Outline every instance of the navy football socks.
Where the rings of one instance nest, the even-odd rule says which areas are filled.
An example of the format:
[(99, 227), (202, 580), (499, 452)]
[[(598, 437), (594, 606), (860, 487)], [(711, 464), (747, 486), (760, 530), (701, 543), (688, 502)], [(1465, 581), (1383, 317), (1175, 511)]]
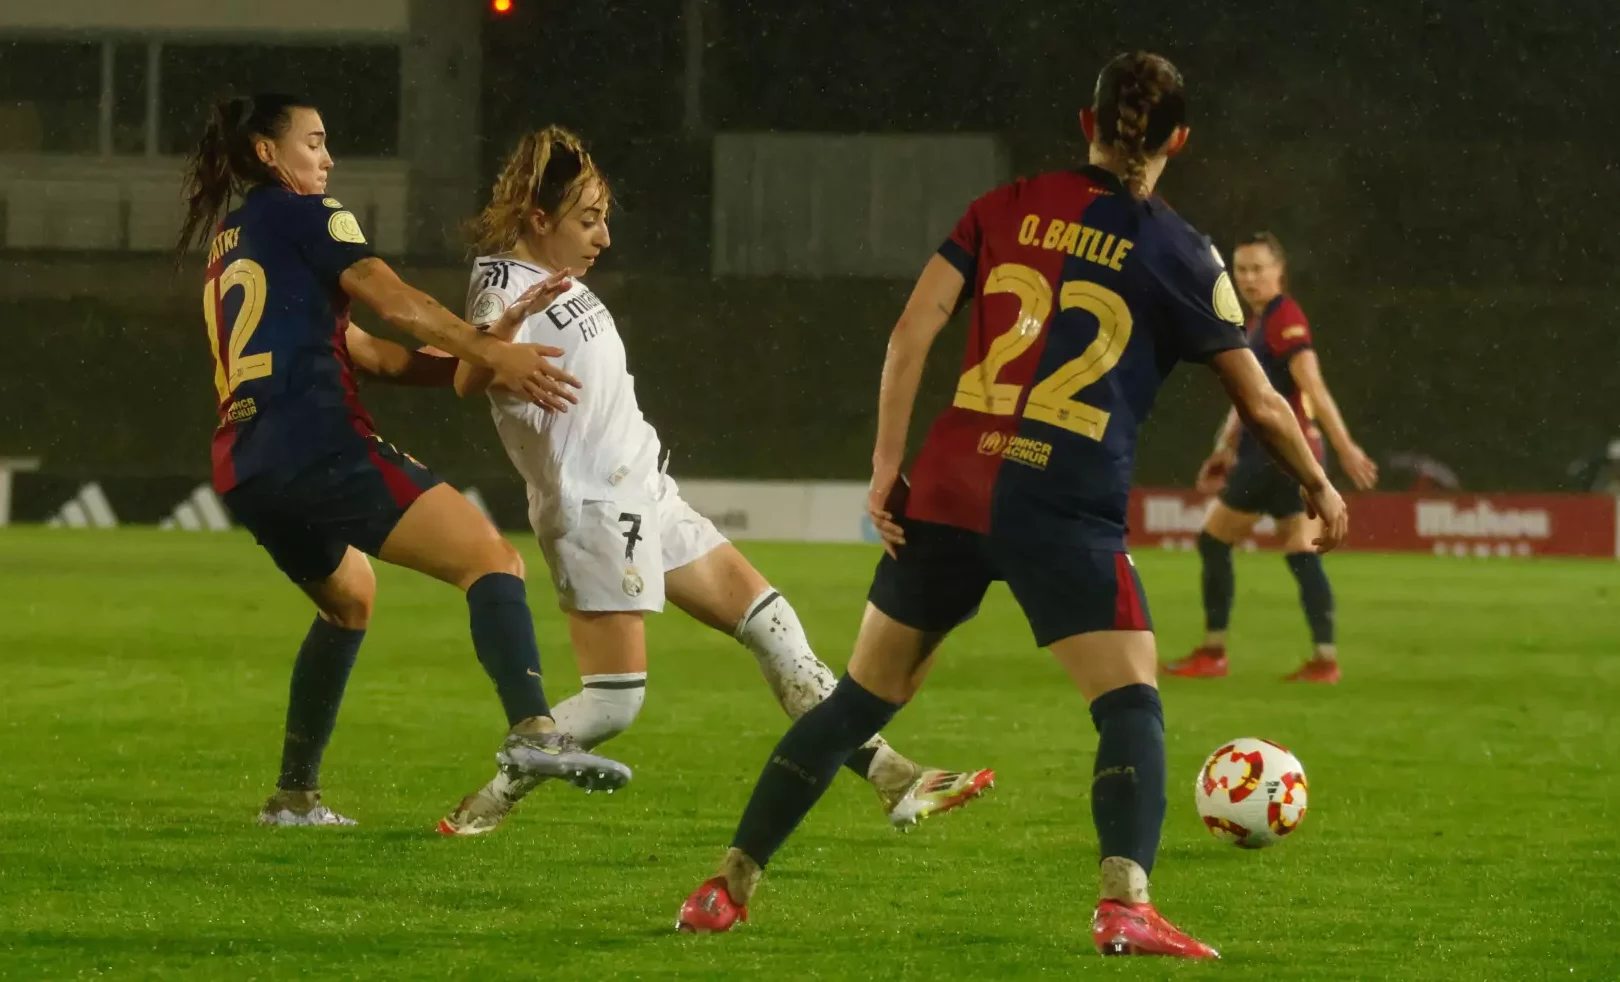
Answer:
[(1235, 575), (1232, 556), (1232, 547), (1205, 532), (1201, 532), (1196, 543), (1202, 564), (1202, 593), (1206, 630), (1224, 632), (1228, 628), (1235, 591)]
[(1091, 792), (1092, 811), (1102, 858), (1121, 857), (1135, 861), (1148, 874), (1153, 867), (1166, 810), (1166, 763), (1162, 706), (1157, 690), (1151, 685), (1137, 683), (1110, 690), (1091, 702), (1090, 711), (1099, 736)]
[(494, 684), (510, 725), (532, 716), (550, 716), (550, 710), (542, 689), (538, 649), (523, 579), (507, 573), (489, 573), (474, 582), (466, 592), (472, 637), (478, 658)]
[(318, 789), (320, 764), (334, 727), (346, 685), (366, 631), (337, 627), (317, 616), (299, 650), (292, 673), (280, 776), (276, 785), (283, 790), (313, 791)]
[(823, 794), (851, 753), (884, 728), (901, 708), (864, 689), (846, 674), (840, 679), (832, 693), (798, 719), (773, 750), (746, 807), (732, 844), (763, 868)]
[(844, 766), (864, 780), (866, 780), (869, 771), (878, 751), (878, 747), (869, 747), (859, 746), (845, 759)]
[(1320, 555), (1313, 552), (1289, 553), (1285, 558), (1289, 568), (1298, 583), (1301, 603), (1309, 623), (1313, 644), (1320, 646), (1335, 644), (1335, 625), (1334, 596)]

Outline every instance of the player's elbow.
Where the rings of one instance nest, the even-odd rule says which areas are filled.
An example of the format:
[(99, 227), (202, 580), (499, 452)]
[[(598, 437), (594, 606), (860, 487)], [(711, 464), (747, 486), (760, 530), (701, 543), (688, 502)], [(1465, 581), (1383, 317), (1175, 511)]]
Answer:
[(888, 347), (891, 356), (908, 360), (924, 358), (938, 329), (929, 322), (927, 318), (908, 308), (897, 322), (891, 334)]
[(1292, 409), (1277, 391), (1269, 387), (1254, 400), (1239, 403), (1236, 408), (1245, 425), (1251, 429), (1276, 434), (1284, 432), (1288, 426), (1293, 425), (1295, 421)]

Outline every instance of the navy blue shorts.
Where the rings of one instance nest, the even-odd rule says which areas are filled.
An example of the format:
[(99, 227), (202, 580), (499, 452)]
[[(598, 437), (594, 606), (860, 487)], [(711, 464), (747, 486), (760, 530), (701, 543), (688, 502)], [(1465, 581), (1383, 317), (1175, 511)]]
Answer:
[(1066, 637), (1101, 631), (1127, 630), (1152, 631), (1151, 616), (1134, 564), (1124, 550), (1091, 548), (1075, 540), (1074, 528), (1023, 528), (1015, 534), (988, 534), (911, 519), (901, 519), (907, 540), (894, 559), (885, 554), (878, 563), (868, 598), (877, 609), (902, 624), (929, 633), (944, 633), (974, 616), (991, 581), (1005, 581), (1024, 612), (1038, 646), (1045, 647)]
[(1226, 484), (1219, 496), (1220, 501), (1229, 508), (1242, 513), (1268, 515), (1275, 518), (1287, 518), (1304, 512), (1304, 506), (1299, 484), (1290, 477), (1268, 456), (1262, 452), (1257, 454), (1240, 454), (1227, 476)]
[(412, 457), (374, 436), (287, 473), (267, 472), (252, 477), (223, 494), (223, 500), (237, 522), (248, 529), (281, 570), (295, 583), (304, 584), (324, 580), (337, 569), (349, 545), (375, 556), (397, 523), (418, 497), (442, 481)]

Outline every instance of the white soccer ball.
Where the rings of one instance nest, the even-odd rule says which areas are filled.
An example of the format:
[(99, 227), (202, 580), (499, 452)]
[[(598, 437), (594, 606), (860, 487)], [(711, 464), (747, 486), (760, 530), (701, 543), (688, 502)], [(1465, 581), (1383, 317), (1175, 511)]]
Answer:
[(1241, 738), (1225, 744), (1208, 757), (1200, 769), (1194, 784), (1197, 810), (1207, 828), (1216, 838), (1244, 848), (1258, 849), (1273, 845), (1295, 830), (1304, 819), (1307, 808), (1307, 782), (1303, 766), (1293, 754), (1279, 744), (1256, 738)]

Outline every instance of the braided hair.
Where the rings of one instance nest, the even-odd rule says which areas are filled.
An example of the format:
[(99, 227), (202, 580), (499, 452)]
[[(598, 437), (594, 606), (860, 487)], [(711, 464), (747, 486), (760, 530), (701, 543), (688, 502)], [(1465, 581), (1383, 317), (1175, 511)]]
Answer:
[(1124, 161), (1123, 183), (1135, 197), (1144, 198), (1149, 195), (1145, 175), (1149, 161), (1186, 119), (1187, 109), (1184, 83), (1180, 72), (1164, 57), (1144, 51), (1119, 54), (1107, 64), (1098, 77), (1094, 98), (1098, 141), (1120, 152)]

